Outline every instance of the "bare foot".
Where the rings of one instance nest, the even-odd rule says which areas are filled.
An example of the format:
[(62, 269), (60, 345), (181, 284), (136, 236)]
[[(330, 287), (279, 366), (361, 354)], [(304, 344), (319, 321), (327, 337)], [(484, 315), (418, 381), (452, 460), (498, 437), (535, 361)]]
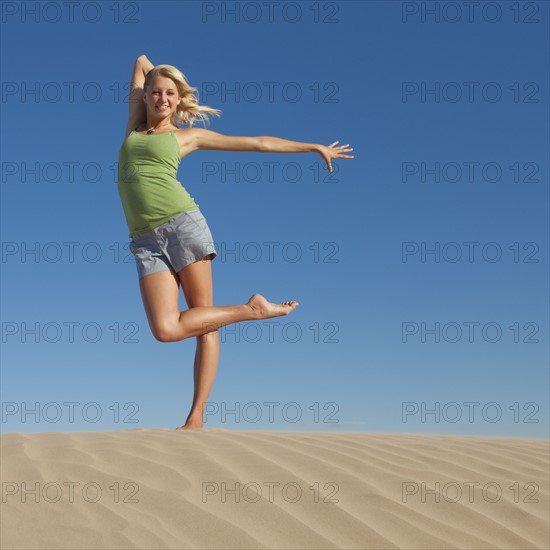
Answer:
[(288, 301), (278, 304), (272, 303), (268, 301), (260, 294), (254, 294), (249, 300), (246, 305), (250, 306), (255, 313), (257, 319), (264, 319), (273, 317), (286, 315), (299, 305), (299, 302), (295, 301)]
[(178, 430), (186, 430), (197, 429), (201, 429), (204, 427), (201, 425), (191, 425), (186, 423), (186, 424), (175, 429)]
[(178, 430), (182, 430), (199, 429), (203, 428), (203, 424), (202, 420), (198, 417), (189, 416), (186, 421), (186, 423), (182, 426), (181, 426), (175, 429)]

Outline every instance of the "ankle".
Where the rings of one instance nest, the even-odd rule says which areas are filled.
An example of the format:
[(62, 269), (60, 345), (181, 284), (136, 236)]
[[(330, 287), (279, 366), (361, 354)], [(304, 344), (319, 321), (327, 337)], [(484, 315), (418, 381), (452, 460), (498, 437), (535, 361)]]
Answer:
[(245, 320), (260, 320), (260, 312), (256, 309), (250, 304), (249, 305), (248, 303), (243, 305), (244, 311), (246, 312), (247, 316)]

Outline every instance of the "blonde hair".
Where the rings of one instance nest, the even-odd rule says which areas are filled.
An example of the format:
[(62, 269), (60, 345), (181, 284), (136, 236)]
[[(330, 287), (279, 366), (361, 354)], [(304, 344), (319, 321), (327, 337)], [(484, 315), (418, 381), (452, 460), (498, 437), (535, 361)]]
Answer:
[(198, 104), (198, 89), (189, 85), (186, 78), (180, 70), (173, 66), (165, 64), (161, 64), (156, 66), (147, 73), (144, 83), (145, 93), (155, 77), (160, 75), (169, 78), (174, 81), (180, 98), (172, 122), (176, 125), (188, 123), (191, 128), (196, 118), (200, 118), (204, 123), (209, 121), (208, 115), (221, 116), (221, 110)]

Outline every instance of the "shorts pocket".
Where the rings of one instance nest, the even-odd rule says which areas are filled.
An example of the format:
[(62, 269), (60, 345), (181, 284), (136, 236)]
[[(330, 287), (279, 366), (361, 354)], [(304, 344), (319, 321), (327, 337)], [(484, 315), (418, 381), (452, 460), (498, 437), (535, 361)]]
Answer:
[(139, 253), (139, 251), (144, 249), (143, 248), (147, 245), (145, 243), (137, 241), (135, 237), (130, 241), (129, 246), (129, 248), (131, 252), (135, 255)]
[[(184, 230), (190, 231), (193, 226), (193, 228), (197, 226), (201, 229), (200, 220), (202, 216), (198, 210), (194, 210), (190, 211), (187, 211), (181, 214), (181, 218), (178, 223), (174, 228), (176, 232)], [(199, 214), (197, 217), (197, 213)]]
[(194, 223), (198, 226), (201, 231), (205, 231), (207, 228), (207, 222), (203, 214), (198, 210), (193, 210), (195, 211), (190, 211), (189, 214)]

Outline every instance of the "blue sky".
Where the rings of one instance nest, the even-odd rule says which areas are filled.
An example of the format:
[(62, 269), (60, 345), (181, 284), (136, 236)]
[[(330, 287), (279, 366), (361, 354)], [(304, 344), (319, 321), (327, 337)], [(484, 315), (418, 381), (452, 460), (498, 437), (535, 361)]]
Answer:
[(239, 430), (312, 430), (548, 437), (549, 362), (548, 327), (548, 152), (549, 148), (548, 75), (548, 2), (484, 2), (471, 13), (463, 2), (281, 2), (270, 13), (263, 2), (238, 3), (237, 15), (226, 10), (235, 3), (168, 2), (100, 2), (101, 13), (80, 2), (72, 14), (61, 1), (32, 14), (32, 2), (4, 4), (2, 15), (2, 328), (2, 431), (85, 431), (180, 426), (191, 403), (195, 340), (166, 344), (156, 341), (148, 328), (116, 182), (116, 164), (127, 118), (127, 89), (134, 60), (144, 52), (154, 64), (175, 64), (198, 90), (200, 102), (223, 111), (207, 128), (228, 135), (266, 135), (326, 145), (336, 140), (354, 147), (354, 160), (336, 160), (329, 176), (320, 155), (200, 151), (183, 159), (177, 176), (206, 216), (219, 253), (213, 265), (215, 306), (243, 303), (256, 291), (273, 301), (299, 300), (299, 309), (276, 323), (243, 323), (221, 329), (221, 355), (206, 426)]

